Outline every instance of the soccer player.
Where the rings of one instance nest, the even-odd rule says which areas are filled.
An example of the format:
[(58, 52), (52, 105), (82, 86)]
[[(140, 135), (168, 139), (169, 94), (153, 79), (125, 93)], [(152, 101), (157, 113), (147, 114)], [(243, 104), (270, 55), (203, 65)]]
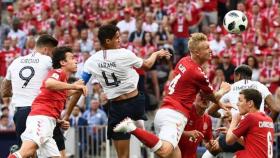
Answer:
[[(67, 47), (57, 47), (53, 52), (52, 62), (54, 70), (50, 70), (40, 89), (40, 94), (33, 100), (31, 111), (28, 116), (26, 122), (26, 128), (24, 132), (21, 136), (23, 142), (20, 150), (10, 155), (8, 158), (26, 158), (32, 156), (36, 151), (38, 149), (37, 153), (39, 157), (59, 157), (60, 155), (56, 144), (53, 138), (53, 131), (62, 111), (67, 97), (77, 92), (74, 90), (81, 90), (86, 94), (86, 88), (83, 84), (83, 81), (80, 80), (72, 84), (67, 84), (67, 79), (72, 73), (76, 72), (77, 68), (77, 64), (73, 54), (71, 48)], [(67, 122), (61, 121), (62, 127), (70, 125)]]
[[(229, 103), (234, 107), (236, 107), (236, 109), (231, 108), (231, 114), (233, 115), (240, 112), (237, 108), (238, 98), (240, 91), (250, 88), (257, 89), (260, 93), (261, 91), (262, 97), (263, 99), (259, 109), (262, 112), (264, 112), (264, 103), (267, 105), (272, 112), (272, 116), (273, 120), (276, 120), (278, 115), (279, 109), (280, 108), (275, 102), (272, 95), (271, 94), (266, 86), (261, 83), (257, 81), (253, 81), (251, 80), (252, 72), (251, 68), (249, 66), (245, 65), (240, 65), (235, 69), (234, 76), (235, 83), (231, 85), (231, 90), (227, 93), (221, 98), (221, 102), (225, 103)], [(237, 142), (232, 145), (227, 145), (225, 142), (225, 135), (220, 135), (217, 141), (218, 145), (218, 148), (211, 151), (206, 151), (203, 156), (203, 158), (212, 158), (216, 156), (213, 156), (217, 154), (220, 152), (235, 152), (243, 149), (243, 145), (242, 145), (238, 142)], [(215, 105), (213, 107), (212, 105), (208, 111), (209, 115), (214, 115), (219, 109), (219, 107)]]
[[(264, 113), (259, 111), (261, 105), (262, 99), (262, 95), (258, 90), (254, 89), (243, 89), (240, 93), (237, 105), (239, 110), (240, 114), (234, 114), (229, 128), (226, 135), (226, 144), (232, 144), (237, 141), (244, 140), (244, 150), (241, 150), (235, 153), (236, 158), (273, 158), (273, 151), (274, 129), (274, 125), (272, 119)], [(245, 116), (242, 118), (241, 120), (241, 116)]]
[[(152, 53), (150, 57), (144, 60), (138, 57), (132, 52), (126, 49), (120, 48), (120, 33), (119, 28), (113, 25), (104, 25), (99, 28), (98, 34), (98, 38), (103, 49), (93, 55), (85, 62), (82, 77), (86, 84), (91, 76), (92, 76), (98, 80), (102, 86), (107, 97), (110, 101), (108, 121), (108, 130), (107, 134), (109, 139), (112, 139), (119, 158), (129, 158), (129, 144), (130, 134), (128, 133), (113, 132), (113, 128), (122, 120), (128, 116), (136, 120), (142, 120), (146, 118), (144, 117), (145, 111), (145, 96), (137, 90), (137, 87), (139, 76), (134, 68), (150, 69), (158, 58), (166, 57), (170, 58), (170, 53), (166, 51), (162, 50)], [(76, 103), (78, 96), (72, 96), (65, 118), (67, 120), (71, 114), (72, 108)]]
[[(159, 157), (181, 157), (181, 152), (177, 145), (183, 132), (189, 118), (191, 109), (197, 93), (201, 91), (207, 95), (207, 99), (219, 105), (224, 108), (224, 106), (219, 103), (218, 99), (221, 95), (221, 92), (225, 91), (225, 89), (221, 89), (218, 93), (214, 94), (212, 88), (206, 75), (203, 71), (201, 67), (204, 64), (211, 58), (211, 51), (207, 37), (207, 36), (201, 33), (192, 34), (188, 44), (191, 56), (182, 58), (177, 64), (174, 70), (174, 78), (171, 82), (168, 88), (169, 91), (163, 100), (161, 107), (157, 112), (154, 121), (155, 129), (158, 136), (136, 127), (132, 120), (128, 118), (124, 120), (114, 128), (114, 132), (119, 132), (130, 133), (134, 135), (147, 146), (153, 150)], [(229, 88), (231, 86), (229, 85), (224, 87)]]
[(212, 124), (210, 116), (205, 113), (205, 112), (209, 105), (209, 101), (204, 98), (200, 93), (198, 93), (191, 109), (189, 120), (182, 135), (178, 145), (181, 151), (182, 158), (197, 158), (196, 154), (198, 145), (199, 145), (204, 139), (205, 145), (210, 147), (212, 144), (209, 142), (213, 140), (212, 129)]
[(52, 67), (51, 57), (53, 49), (57, 46), (58, 42), (56, 39), (49, 35), (45, 34), (40, 36), (36, 42), (34, 50), (29, 54), (25, 56), (19, 57), (12, 62), (7, 71), (7, 75), (2, 84), (1, 89), (1, 93), (2, 97), (12, 97), (11, 104), (15, 110), (14, 119), (13, 117), (16, 128), (16, 132), (19, 146), (21, 145), (21, 141), (20, 136), (24, 131), (26, 127), (26, 119), (31, 109), (31, 105), (36, 96), (39, 94), (39, 90), (43, 80), (46, 76), (48, 72)]

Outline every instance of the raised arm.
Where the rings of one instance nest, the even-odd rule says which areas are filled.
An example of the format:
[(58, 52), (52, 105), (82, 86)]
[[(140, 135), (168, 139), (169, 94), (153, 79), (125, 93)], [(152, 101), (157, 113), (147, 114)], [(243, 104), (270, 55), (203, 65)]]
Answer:
[(146, 69), (144, 70), (149, 70), (154, 64), (157, 59), (160, 58), (166, 57), (168, 60), (171, 56), (171, 55), (168, 51), (162, 50), (158, 50), (160, 51), (157, 51), (153, 53), (152, 53), (150, 57), (146, 59), (144, 59), (143, 64), (141, 68)]

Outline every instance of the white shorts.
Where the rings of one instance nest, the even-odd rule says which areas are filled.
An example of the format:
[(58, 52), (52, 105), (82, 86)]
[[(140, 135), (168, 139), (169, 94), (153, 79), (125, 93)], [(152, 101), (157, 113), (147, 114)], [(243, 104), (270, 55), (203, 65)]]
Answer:
[(35, 116), (28, 116), (26, 122), (26, 128), (24, 132), (21, 136), (22, 141), (30, 140), (34, 142), (38, 145), (39, 149), (38, 147), (37, 153), (38, 157), (49, 157), (60, 156), (60, 153), (56, 144), (56, 143), (52, 137), (53, 137), (53, 131), (56, 125), (56, 121), (54, 118), (46, 116), (41, 115), (37, 115)]
[(156, 114), (154, 121), (155, 131), (159, 138), (162, 140), (170, 142), (173, 146), (174, 148), (177, 146), (181, 136), (187, 123), (188, 119), (181, 113), (177, 111), (170, 109), (166, 109), (159, 109)]

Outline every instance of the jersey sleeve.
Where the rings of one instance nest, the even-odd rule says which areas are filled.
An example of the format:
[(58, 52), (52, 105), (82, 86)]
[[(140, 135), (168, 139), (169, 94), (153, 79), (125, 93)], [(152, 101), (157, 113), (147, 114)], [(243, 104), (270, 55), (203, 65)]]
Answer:
[(86, 85), (90, 79), (92, 75), (90, 72), (89, 65), (90, 67), (90, 63), (89, 60), (87, 60), (84, 65), (83, 70), (80, 77), (84, 82)]
[(206, 74), (201, 70), (200, 70), (195, 74), (197, 74), (197, 78), (196, 76), (195, 81), (197, 85), (204, 93), (209, 94), (213, 93), (213, 87), (212, 87)]
[(245, 134), (249, 131), (250, 125), (254, 120), (251, 119), (251, 115), (246, 115), (239, 123), (236, 129), (234, 131), (233, 129), (233, 134), (239, 138), (242, 136), (247, 135)]
[(127, 57), (125, 63), (128, 63), (128, 65), (138, 68), (141, 68), (143, 64), (143, 59), (138, 57), (132, 52), (130, 50), (126, 50), (126, 55)]
[(66, 78), (66, 74), (64, 73), (60, 70), (54, 70), (50, 72), (49, 77), (50, 78), (52, 78), (59, 81), (63, 81), (64, 82)]
[(268, 88), (264, 85), (260, 83), (257, 83), (260, 85), (257, 87), (261, 87), (259, 89), (259, 93), (260, 91), (264, 100), (268, 95), (272, 94), (271, 93)]

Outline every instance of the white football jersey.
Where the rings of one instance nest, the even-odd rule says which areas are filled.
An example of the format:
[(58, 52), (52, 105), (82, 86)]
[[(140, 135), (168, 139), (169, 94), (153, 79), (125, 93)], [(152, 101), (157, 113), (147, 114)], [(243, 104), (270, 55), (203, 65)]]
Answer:
[(124, 94), (134, 91), (137, 87), (139, 78), (138, 74), (133, 67), (139, 68), (143, 65), (143, 60), (135, 55), (134, 53), (129, 50), (121, 48), (121, 49), (102, 50), (95, 53), (85, 62), (83, 71), (90, 74), (99, 81), (104, 90), (105, 94), (107, 95), (108, 99), (112, 99)]
[(11, 103), (14, 107), (18, 107), (31, 106), (33, 101), (38, 94), (39, 94), (41, 85), (43, 80), (44, 80), (47, 75), (48, 71), (52, 68), (52, 61), (50, 57), (39, 53), (32, 52), (31, 54), (24, 56), (16, 58), (11, 64), (8, 68), (6, 78), (7, 80), (11, 80), (12, 86), (12, 90), (13, 94)]
[[(227, 103), (228, 102), (232, 104), (236, 109), (238, 109), (237, 104), (238, 102), (239, 92), (244, 89), (252, 88), (257, 90), (261, 93), (262, 97), (262, 102), (259, 111), (265, 112), (264, 111), (264, 100), (267, 96), (271, 94), (267, 87), (261, 83), (257, 81), (247, 80), (240, 80), (231, 85), (231, 90), (222, 97), (220, 101), (223, 103)], [(234, 109), (230, 110), (233, 112), (239, 112)]]

